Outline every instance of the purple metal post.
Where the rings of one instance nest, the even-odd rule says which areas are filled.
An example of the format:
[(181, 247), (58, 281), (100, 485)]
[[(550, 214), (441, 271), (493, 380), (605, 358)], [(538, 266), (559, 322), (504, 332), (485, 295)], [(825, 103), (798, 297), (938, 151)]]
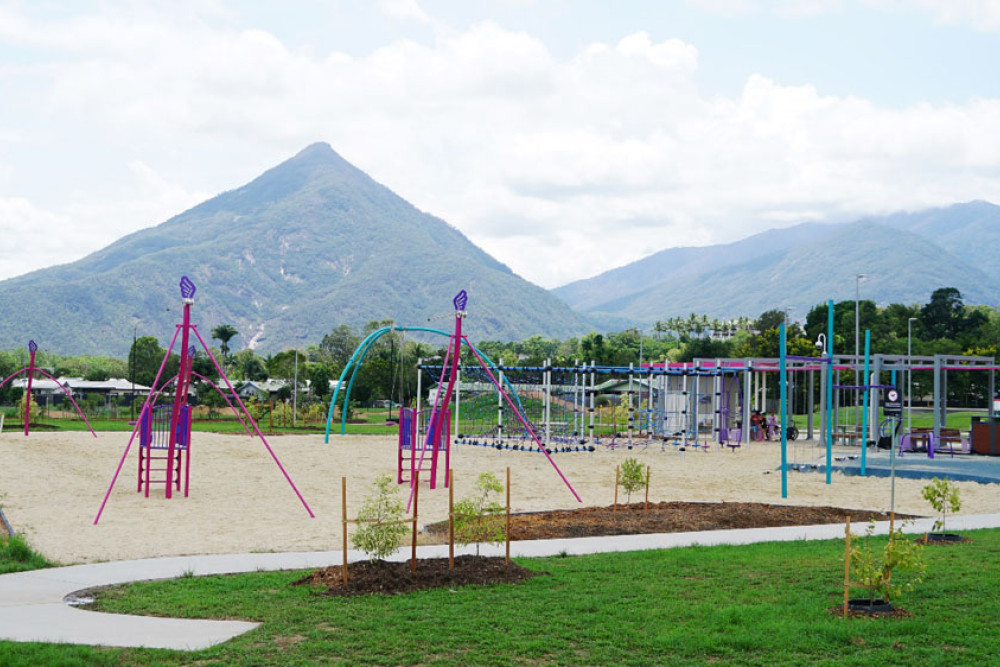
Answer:
[[(94, 520), (93, 525), (97, 525), (102, 514), (132, 445), (141, 423), (142, 412), (151, 409), (151, 404), (152, 394), (148, 394), (140, 413), (140, 418), (135, 424), (127, 445), (104, 497), (99, 510)], [(153, 382), (154, 387), (158, 384), (180, 331), (180, 327), (178, 327), (169, 345)]]
[(215, 367), (239, 406), (246, 416), (252, 426), (255, 433), (260, 437), (263, 444), (311, 518), (316, 517), (311, 509), (274, 452), (227, 377), (199, 333), (196, 326), (191, 326), (192, 330)]
[(570, 483), (551, 457), (547, 449), (540, 441), (538, 437), (531, 428), (517, 407), (507, 394), (476, 350), (466, 339), (467, 346), (472, 352), (479, 362), (481, 366), (518, 418), (533, 440), (551, 464), (567, 487), (578, 501), (582, 503), (582, 500)]
[(188, 354), (189, 332), (191, 327), (190, 320), (190, 310), (193, 300), (189, 297), (184, 297), (183, 322), (181, 326), (181, 334), (182, 338), (180, 366), (171, 415), (170, 430), (168, 435), (167, 466), (166, 498), (171, 499), (174, 473), (174, 456), (176, 448), (176, 434), (178, 426), (181, 408), (187, 401), (187, 389), (190, 378), (189, 373)]

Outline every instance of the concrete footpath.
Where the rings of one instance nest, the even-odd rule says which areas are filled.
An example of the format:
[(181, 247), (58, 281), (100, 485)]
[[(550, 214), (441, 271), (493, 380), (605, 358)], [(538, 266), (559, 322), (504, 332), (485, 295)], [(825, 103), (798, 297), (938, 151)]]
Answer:
[[(174, 619), (98, 613), (73, 607), (84, 598), (86, 589), (146, 580), (158, 580), (190, 576), (317, 568), (341, 563), (341, 551), (215, 555), (162, 558), (61, 567), (0, 576), (0, 640), (193, 650), (202, 650), (254, 629), (260, 624), (251, 622)], [(741, 545), (764, 542), (833, 539), (844, 537), (844, 524), (643, 535), (634, 535), (514, 542), (511, 546), (512, 556), (535, 557), (663, 549), (699, 545)], [(1000, 527), (1000, 514), (952, 517), (947, 528), (956, 531)], [(447, 557), (447, 545), (418, 547), (418, 558)], [(904, 530), (917, 534), (931, 530), (933, 519), (923, 519), (910, 523)], [(502, 548), (483, 548), (482, 555), (502, 555)], [(348, 557), (351, 562), (364, 559), (363, 553), (351, 550)], [(396, 553), (394, 560), (409, 559), (408, 548)], [(886, 534), (888, 522), (877, 523), (877, 533)], [(455, 553), (473, 553), (469, 548)], [(855, 534), (865, 527), (856, 525)]]

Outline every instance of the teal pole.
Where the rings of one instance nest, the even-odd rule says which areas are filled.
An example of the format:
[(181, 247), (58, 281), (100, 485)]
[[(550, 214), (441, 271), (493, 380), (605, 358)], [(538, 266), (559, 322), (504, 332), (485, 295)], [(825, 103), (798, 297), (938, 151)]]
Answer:
[(865, 330), (865, 337), (864, 368), (864, 375), (863, 382), (859, 385), (864, 387), (861, 439), (861, 475), (866, 476), (866, 457), (868, 434), (868, 416), (869, 396), (870, 392), (869, 382), (870, 330)]
[(833, 361), (834, 347), (834, 300), (828, 300), (828, 328), (827, 339), (828, 361), (827, 384), (825, 389), (827, 393), (826, 408), (826, 427), (825, 431), (826, 437), (826, 484), (831, 484), (832, 478), (832, 455), (833, 395), (833, 383), (834, 365)]
[[(333, 394), (327, 416), (325, 436), (325, 443), (329, 444), (330, 430), (334, 407), (337, 401), (341, 386), (350, 371), (351, 376), (345, 394), (344, 402), (345, 408), (342, 412), (341, 429), (341, 435), (346, 434), (346, 408), (355, 376), (369, 349), (376, 340), (389, 331), (418, 332), (431, 333), (448, 337), (452, 335), (439, 329), (424, 327), (412, 327), (399, 326), (395, 327), (385, 327), (373, 332), (360, 343), (350, 358), (341, 374)], [(473, 349), (496, 371), (496, 366), (494, 362), (466, 339), (462, 341), (469, 347)], [(518, 409), (523, 410), (523, 406), (517, 393), (508, 378), (504, 377), (504, 383), (513, 395), (518, 405)]]
[(354, 377), (370, 345), (378, 338), (391, 329), (386, 327), (371, 333), (365, 338), (352, 355), (345, 367), (339, 379), (332, 398), (328, 412), (325, 442), (329, 442), (330, 423), (332, 419), (333, 410), (337, 400), (341, 384), (349, 371), (352, 371), (348, 389), (345, 393), (344, 410), (342, 410), (342, 417), (341, 434), (345, 434), (346, 424), (346, 408), (349, 397), (349, 388), (353, 383)]
[(780, 410), (781, 474), (781, 498), (787, 498), (787, 429), (787, 388), (786, 330), (786, 326), (783, 322), (779, 327), (780, 337), (780, 372), (779, 376), (780, 386)]

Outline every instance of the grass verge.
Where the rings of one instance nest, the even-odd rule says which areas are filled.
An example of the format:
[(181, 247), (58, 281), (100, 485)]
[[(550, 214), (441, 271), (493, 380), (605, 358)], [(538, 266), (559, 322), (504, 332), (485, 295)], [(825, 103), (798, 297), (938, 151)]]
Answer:
[(1000, 530), (968, 532), (973, 542), (951, 547), (928, 548), (924, 555), (930, 568), (922, 586), (898, 602), (914, 616), (900, 619), (841, 619), (827, 611), (842, 599), (843, 541), (801, 542), (733, 547), (710, 547), (544, 559), (518, 559), (519, 565), (551, 573), (520, 585), (444, 589), (394, 597), (330, 598), (290, 584), (305, 571), (191, 578), (134, 584), (105, 592), (98, 605), (102, 611), (200, 618), (250, 619), (264, 622), (260, 628), (215, 648), (194, 653), (0, 643), (0, 660), (8, 664), (183, 664), (220, 665), (363, 664), (490, 665), (531, 664), (554, 665), (657, 665), (718, 663), (748, 665), (989, 664), (1000, 649), (994, 621), (1000, 614), (1000, 599), (992, 591), (991, 579), (1000, 565)]
[(10, 537), (4, 536), (0, 538), (0, 574), (4, 574), (52, 567), (54, 564), (50, 562), (41, 555), (31, 549), (24, 537), (20, 535)]

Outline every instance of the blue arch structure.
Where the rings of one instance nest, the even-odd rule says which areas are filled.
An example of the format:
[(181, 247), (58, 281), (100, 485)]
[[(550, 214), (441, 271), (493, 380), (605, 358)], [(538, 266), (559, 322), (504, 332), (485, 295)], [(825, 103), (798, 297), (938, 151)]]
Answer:
[[(330, 432), (334, 408), (337, 402), (340, 389), (349, 373), (350, 377), (343, 399), (343, 404), (346, 408), (341, 410), (341, 425), (340, 432), (343, 436), (346, 432), (346, 409), (356, 376), (369, 350), (376, 341), (384, 335), (394, 331), (431, 333), (451, 338), (452, 334), (442, 330), (424, 327), (389, 326), (381, 328), (371, 333), (358, 345), (341, 374), (331, 400), (326, 421), (325, 443), (329, 443)], [(498, 370), (496, 364), (484, 353), (463, 337), (462, 341), (486, 361), (493, 370)], [(508, 379), (504, 376), (504, 383), (517, 402), (519, 409), (522, 409), (519, 397)]]

